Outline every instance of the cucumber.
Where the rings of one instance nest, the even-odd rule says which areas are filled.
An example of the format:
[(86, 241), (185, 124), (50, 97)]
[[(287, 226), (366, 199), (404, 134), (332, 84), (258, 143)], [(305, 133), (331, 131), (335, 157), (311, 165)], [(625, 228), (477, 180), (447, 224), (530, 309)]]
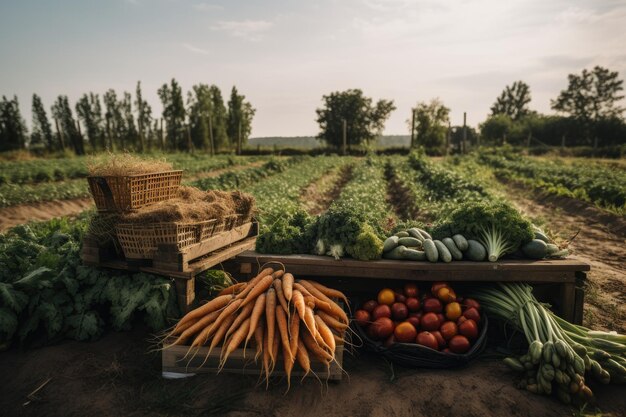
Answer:
[(533, 239), (522, 247), (522, 251), (527, 258), (534, 259), (542, 259), (546, 257), (548, 253), (548, 249), (547, 244), (543, 240), (537, 239)]
[(437, 262), (439, 256), (437, 248), (434, 242), (430, 239), (427, 239), (423, 241), (424, 251), (429, 262)]
[(388, 252), (397, 247), (399, 243), (399, 238), (396, 236), (391, 236), (385, 240), (383, 247), (383, 252)]
[(548, 236), (544, 233), (540, 231), (535, 230), (534, 232), (534, 236), (536, 240), (537, 239), (544, 241), (546, 243), (550, 243), (550, 240)]
[(450, 252), (447, 248), (443, 243), (442, 241), (438, 240), (434, 240), (434, 243), (438, 251), (439, 259), (443, 261), (444, 262), (448, 263), (452, 261), (452, 256)]
[(400, 238), (404, 237), (408, 237), (411, 235), (407, 232), (405, 231), (402, 231), (398, 232), (394, 235)]
[(417, 228), (411, 228), (406, 231), (410, 234), (410, 236), (415, 238), (418, 239), (423, 242), (425, 239), (425, 238), (420, 232)]
[(549, 243), (545, 246), (547, 246), (547, 256), (549, 256), (553, 255), (558, 252), (559, 252), (559, 248), (558, 246), (554, 244)]
[(422, 241), (416, 238), (412, 237), (401, 237), (403, 238), (399, 238), (398, 243), (399, 245), (403, 245), (409, 247), (421, 247), (422, 245)]
[(459, 249), (451, 238), (445, 238), (441, 240), (442, 242), (446, 247), (454, 260), (462, 260), (463, 255)]
[(460, 235), (461, 234), (457, 234), (453, 236), (452, 235), (452, 239), (459, 250), (463, 252), (467, 250), (468, 248), (468, 243), (464, 236)]
[(480, 242), (473, 240), (467, 240), (468, 244), (468, 249), (464, 254), (467, 259), (473, 261), (484, 261), (487, 255), (486, 249)]
[(418, 228), (414, 228), (426, 239), (431, 239), (432, 241), (432, 236), (427, 232), (425, 230)]
[(408, 248), (406, 248), (403, 253), (403, 259), (405, 259), (415, 261), (425, 261), (426, 259), (426, 255), (424, 251), (419, 251), (414, 249)]
[(407, 248), (404, 246), (397, 246), (397, 247), (388, 252), (384, 253), (383, 252), (383, 257), (387, 259), (400, 260), (404, 259), (403, 255)]

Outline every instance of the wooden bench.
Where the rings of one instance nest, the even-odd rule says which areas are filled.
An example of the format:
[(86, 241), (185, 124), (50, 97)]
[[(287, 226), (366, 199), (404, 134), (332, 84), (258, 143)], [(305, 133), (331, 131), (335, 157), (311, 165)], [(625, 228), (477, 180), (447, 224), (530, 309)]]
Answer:
[(437, 263), (387, 260), (371, 261), (361, 261), (350, 259), (335, 260), (331, 257), (308, 255), (272, 255), (260, 254), (253, 251), (244, 251), (225, 266), (237, 279), (246, 280), (255, 275), (259, 267), (268, 262), (281, 262), (286, 269), (297, 277), (311, 277), (347, 293), (372, 294), (384, 287), (394, 287), (394, 281), (448, 281), (463, 284), (479, 282), (523, 282), (532, 284), (539, 300), (549, 302), (560, 316), (569, 321), (578, 324), (582, 322), (584, 295), (583, 285), (591, 265), (573, 258), (562, 260), (502, 260), (494, 263), (461, 261), (448, 263)]

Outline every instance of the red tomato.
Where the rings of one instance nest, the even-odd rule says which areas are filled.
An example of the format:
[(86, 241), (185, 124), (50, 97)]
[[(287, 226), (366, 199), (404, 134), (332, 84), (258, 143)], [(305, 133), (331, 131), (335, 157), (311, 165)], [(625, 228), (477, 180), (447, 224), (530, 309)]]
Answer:
[(392, 320), (386, 317), (381, 317), (374, 321), (370, 327), (374, 328), (373, 332), (377, 337), (379, 339), (384, 339), (390, 336), (394, 331), (394, 324)]
[(438, 282), (433, 282), (431, 289), (432, 294), (437, 294), (439, 289), (443, 287), (447, 287), (449, 286), (448, 283), (440, 281)]
[(404, 293), (407, 298), (411, 297), (416, 298), (417, 298), (419, 293), (417, 285), (413, 283), (406, 283), (404, 287)]
[(454, 353), (460, 354), (465, 353), (470, 349), (470, 343), (468, 339), (464, 336), (460, 335), (456, 335), (448, 342), (448, 346), (450, 350)]
[(365, 310), (361, 309), (358, 310), (354, 312), (354, 319), (357, 323), (359, 325), (362, 327), (368, 326), (371, 322), (371, 318), (370, 313)]
[(438, 313), (437, 316), (439, 320), (440, 325), (444, 323), (446, 320), (445, 316), (441, 313)]
[(373, 310), (372, 315), (372, 320), (376, 320), (382, 317), (392, 318), (391, 317), (391, 308), (387, 305), (379, 305)]
[(449, 340), (458, 333), (457, 325), (452, 321), (447, 321), (441, 325), (440, 330), (440, 331), (442, 335), (445, 340)]
[(384, 342), (383, 345), (388, 348), (396, 342), (395, 337), (392, 333)]
[(420, 302), (418, 298), (412, 297), (408, 297), (406, 300), (405, 304), (406, 304), (409, 311), (414, 312), (418, 311), (420, 308)]
[(440, 331), (433, 331), (432, 333), (435, 337), (437, 339), (438, 345), (438, 349), (443, 349), (445, 346), (446, 348), (446, 341), (442, 335)]
[(408, 322), (412, 324), (417, 329), (421, 328), (420, 327), (420, 321), (419, 317), (412, 315), (411, 315), (405, 320)]
[(410, 322), (406, 321), (396, 326), (394, 333), (395, 339), (399, 342), (405, 343), (409, 343), (413, 342), (416, 338), (417, 332), (414, 326)]
[(480, 314), (476, 308), (474, 307), (470, 307), (464, 311), (463, 316), (467, 318), (467, 319), (471, 319), (475, 321), (476, 323), (480, 322)]
[(441, 301), (435, 298), (428, 298), (424, 300), (423, 305), (423, 310), (424, 312), (428, 312), (441, 313), (442, 311), (442, 306)]
[(451, 288), (447, 287), (441, 287), (437, 292), (437, 298), (443, 303), (449, 303), (455, 301), (456, 297), (455, 293)]
[(439, 346), (436, 338), (433, 334), (427, 331), (423, 331), (418, 334), (416, 339), (416, 343), (430, 348), (436, 350), (438, 350), (438, 346)]
[(464, 299), (462, 305), (468, 308), (474, 307), (475, 308), (478, 310), (480, 310), (480, 306), (479, 302), (475, 300), (470, 298), (466, 298), (465, 301)]
[(457, 323), (457, 326), (461, 324), (462, 323), (468, 319), (463, 316), (460, 316), (457, 320), (456, 325)]
[(392, 317), (395, 320), (403, 320), (407, 318), (409, 312), (407, 306), (404, 304), (399, 302), (395, 302), (391, 307)]
[(367, 311), (371, 314), (378, 305), (377, 301), (373, 300), (368, 300), (370, 301), (367, 301), (363, 304), (362, 309)]
[(421, 326), (424, 330), (430, 331), (434, 331), (438, 329), (440, 326), (440, 321), (436, 314), (431, 312), (432, 313), (427, 313), (422, 316), (420, 320)]
[(475, 340), (478, 336), (478, 327), (475, 321), (471, 319), (467, 319), (467, 320), (460, 324), (458, 329), (460, 334), (466, 337), (470, 340)]

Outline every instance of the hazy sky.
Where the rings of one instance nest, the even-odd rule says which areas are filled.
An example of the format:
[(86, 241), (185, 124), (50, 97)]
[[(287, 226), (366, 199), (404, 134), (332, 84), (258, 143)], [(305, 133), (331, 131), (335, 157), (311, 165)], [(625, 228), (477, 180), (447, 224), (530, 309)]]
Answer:
[(49, 108), (57, 94), (67, 94), (73, 103), (85, 91), (103, 92), (110, 89), (134, 91), (136, 81), (141, 79), (145, 95), (157, 113), (162, 109), (155, 90), (174, 76), (186, 90), (200, 82), (219, 85), (226, 98), (234, 83), (257, 109), (252, 136), (316, 135), (315, 110), (321, 103), (321, 96), (337, 89), (360, 88), (372, 98), (394, 99), (397, 108), (386, 125), (386, 134), (407, 134), (406, 123), (412, 104), (438, 96), (452, 111), (452, 124), (462, 123), (462, 111), (468, 111), (468, 123), (475, 125), (486, 117), (492, 104), (505, 85), (521, 78), (531, 86), (533, 109), (550, 113), (549, 103), (567, 83), (567, 74), (598, 64), (620, 72), (622, 79), (626, 76), (626, 1), (594, 0), (381, 0), (262, 1), (110, 0), (50, 1), (0, 0), (0, 94), (18, 94), (24, 116), (30, 125), (31, 94), (37, 92)]

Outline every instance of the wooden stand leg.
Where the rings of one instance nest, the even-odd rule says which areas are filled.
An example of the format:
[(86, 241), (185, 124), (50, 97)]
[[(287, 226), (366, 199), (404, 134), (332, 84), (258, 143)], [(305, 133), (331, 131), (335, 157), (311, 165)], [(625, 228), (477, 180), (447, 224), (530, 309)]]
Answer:
[(184, 314), (191, 310), (195, 297), (195, 279), (191, 279), (181, 278), (172, 277), (175, 283), (179, 307)]
[(561, 284), (561, 297), (560, 295), (561, 303), (561, 317), (566, 320), (570, 322), (575, 322), (575, 311), (576, 289), (576, 283), (570, 282)]
[(584, 302), (584, 286), (587, 278), (587, 274), (579, 270), (576, 274), (575, 296), (574, 305), (574, 310), (573, 323), (581, 325), (583, 320)]

